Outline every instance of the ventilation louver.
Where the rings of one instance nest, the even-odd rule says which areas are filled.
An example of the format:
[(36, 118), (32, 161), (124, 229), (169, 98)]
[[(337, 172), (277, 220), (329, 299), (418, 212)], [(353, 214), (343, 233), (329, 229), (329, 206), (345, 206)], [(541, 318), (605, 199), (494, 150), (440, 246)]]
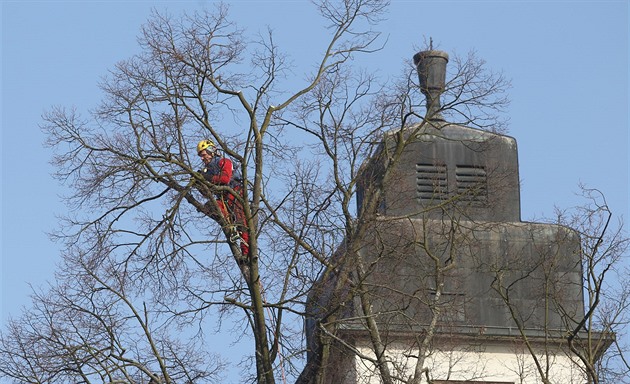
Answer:
[(456, 185), (458, 198), (459, 200), (483, 203), (487, 203), (487, 174), (485, 168), (481, 166), (458, 165), (456, 168)]
[(416, 172), (417, 194), (418, 199), (423, 200), (444, 200), (448, 199), (448, 188), (447, 167), (444, 165), (422, 164), (416, 164)]

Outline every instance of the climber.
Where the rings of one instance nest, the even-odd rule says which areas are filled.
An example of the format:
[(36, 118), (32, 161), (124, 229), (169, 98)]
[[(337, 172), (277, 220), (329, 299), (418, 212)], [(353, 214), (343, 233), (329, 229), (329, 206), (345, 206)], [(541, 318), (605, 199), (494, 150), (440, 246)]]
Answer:
[[(208, 182), (220, 186), (227, 186), (244, 198), (243, 193), (243, 181), (239, 169), (234, 169), (234, 163), (228, 158), (219, 156), (218, 149), (212, 140), (201, 140), (197, 146), (197, 152), (206, 167), (200, 172)], [(230, 241), (235, 242), (240, 239), (240, 245), (242, 256), (247, 257), (249, 253), (249, 235), (243, 209), (242, 201), (230, 191), (226, 190), (216, 191), (216, 202), (221, 214), (230, 226)]]

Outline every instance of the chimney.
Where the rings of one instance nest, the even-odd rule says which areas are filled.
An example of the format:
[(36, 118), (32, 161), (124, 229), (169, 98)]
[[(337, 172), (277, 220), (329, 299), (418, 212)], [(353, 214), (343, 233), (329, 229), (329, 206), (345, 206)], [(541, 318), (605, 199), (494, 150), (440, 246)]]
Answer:
[(448, 60), (448, 54), (442, 51), (432, 50), (418, 52), (413, 57), (414, 63), (417, 69), (420, 83), (421, 91), (426, 97), (426, 109), (427, 107), (426, 119), (434, 121), (445, 121), (440, 112), (441, 107), (440, 96), (445, 87), (446, 67)]

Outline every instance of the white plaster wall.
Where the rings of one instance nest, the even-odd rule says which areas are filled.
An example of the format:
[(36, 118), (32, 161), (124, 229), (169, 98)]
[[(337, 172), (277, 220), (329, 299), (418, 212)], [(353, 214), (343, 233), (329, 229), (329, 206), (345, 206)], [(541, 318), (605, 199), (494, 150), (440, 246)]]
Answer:
[[(428, 357), (425, 365), (429, 370), (432, 380), (458, 380), (506, 382), (522, 384), (531, 384), (542, 383), (531, 354), (521, 346), (511, 345), (482, 345), (465, 348), (450, 348), (432, 352)], [(546, 354), (540, 353), (539, 360), (544, 370), (548, 369), (550, 381), (556, 384), (586, 384), (587, 380), (583, 373), (577, 360), (573, 362), (563, 351), (555, 350)], [(398, 375), (401, 383), (408, 378), (415, 368), (418, 352), (400, 346), (389, 349), (389, 357), (394, 361), (391, 365), (392, 372)], [(355, 357), (354, 364), (357, 374), (357, 380), (339, 384), (381, 384), (378, 373), (374, 365), (365, 359)], [(370, 348), (365, 346), (359, 348), (360, 352), (368, 356), (374, 356)], [(424, 376), (422, 383), (428, 382)]]

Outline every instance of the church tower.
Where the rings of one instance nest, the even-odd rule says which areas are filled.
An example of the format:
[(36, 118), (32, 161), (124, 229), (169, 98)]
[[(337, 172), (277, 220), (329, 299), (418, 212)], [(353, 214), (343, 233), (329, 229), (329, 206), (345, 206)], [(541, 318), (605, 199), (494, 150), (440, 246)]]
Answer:
[[(440, 96), (444, 89), (448, 54), (431, 50), (418, 53), (414, 57), (427, 107), (426, 117), (422, 123), (406, 128), (402, 135), (393, 132), (385, 135), (378, 151), (365, 163), (357, 195), (357, 210), (360, 215), (373, 207), (374, 196), (378, 196), (377, 213), (363, 229), (360, 241), (338, 251), (339, 267), (322, 275), (306, 305), (311, 317), (305, 326), (310, 352), (303, 376), (322, 374), (323, 382), (333, 384), (380, 383), (384, 372), (403, 381), (414, 376), (436, 383), (540, 383), (540, 368), (556, 383), (587, 383), (581, 367), (566, 346), (566, 332), (584, 315), (579, 236), (569, 228), (554, 225), (521, 221), (517, 143), (514, 138), (447, 122), (441, 114)], [(401, 153), (394, 153), (401, 139), (408, 142)], [(388, 167), (394, 156), (398, 156), (394, 167)]]

